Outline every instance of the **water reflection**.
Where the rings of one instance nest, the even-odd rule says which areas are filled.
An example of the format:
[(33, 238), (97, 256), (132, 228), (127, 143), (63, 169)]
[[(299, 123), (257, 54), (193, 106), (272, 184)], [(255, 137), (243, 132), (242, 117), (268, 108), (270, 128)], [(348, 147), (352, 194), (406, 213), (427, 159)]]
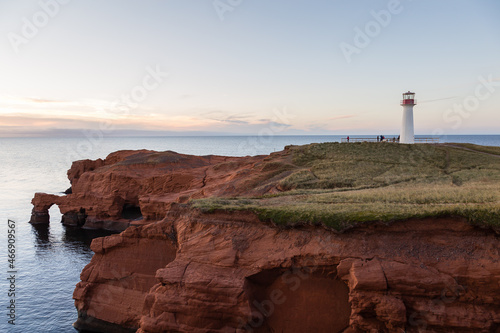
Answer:
[(64, 230), (62, 237), (62, 241), (64, 245), (73, 250), (77, 251), (85, 249), (89, 249), (91, 243), (94, 238), (109, 236), (110, 235), (118, 233), (99, 229), (98, 230), (90, 229), (82, 229), (77, 227), (63, 226)]
[(47, 224), (32, 224), (32, 231), (35, 235), (36, 237), (37, 245), (44, 245), (48, 243), (50, 243), (50, 239), (49, 225)]
[(90, 247), (91, 241), (95, 238), (108, 236), (117, 233), (103, 230), (95, 230), (83, 229), (76, 227), (64, 226), (64, 225), (53, 227), (49, 224), (36, 224), (32, 226), (32, 232), (35, 237), (35, 247), (37, 255), (45, 255), (62, 247), (63, 249), (78, 255), (86, 253), (91, 253)]

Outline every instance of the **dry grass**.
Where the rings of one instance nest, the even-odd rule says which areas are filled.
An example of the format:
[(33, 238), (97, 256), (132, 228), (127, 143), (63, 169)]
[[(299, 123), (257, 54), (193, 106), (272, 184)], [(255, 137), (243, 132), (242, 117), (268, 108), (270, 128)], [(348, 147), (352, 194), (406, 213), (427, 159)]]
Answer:
[(218, 209), (249, 209), (258, 213), (262, 219), (270, 220), (278, 224), (319, 223), (341, 230), (359, 223), (373, 221), (390, 221), (412, 217), (459, 215), (468, 218), (471, 223), (500, 228), (500, 156), (494, 156), (500, 148), (469, 145), (458, 145), (454, 146), (421, 144), (415, 145), (403, 145), (386, 143), (324, 143), (290, 148), (295, 171), (278, 182), (285, 191), (276, 195), (254, 198), (210, 198), (193, 202), (194, 206), (208, 211)]

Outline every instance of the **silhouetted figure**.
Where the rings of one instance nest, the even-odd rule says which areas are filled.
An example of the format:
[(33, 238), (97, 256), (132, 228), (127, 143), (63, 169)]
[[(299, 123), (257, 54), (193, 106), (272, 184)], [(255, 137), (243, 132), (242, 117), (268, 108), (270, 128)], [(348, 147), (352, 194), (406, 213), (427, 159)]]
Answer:
[(397, 140), (398, 143), (400, 140), (400, 135), (398, 135)]
[(348, 135), (347, 137), (347, 142), (349, 142), (349, 138), (350, 139)]
[(377, 136), (377, 142), (380, 142), (380, 138), (381, 137)]

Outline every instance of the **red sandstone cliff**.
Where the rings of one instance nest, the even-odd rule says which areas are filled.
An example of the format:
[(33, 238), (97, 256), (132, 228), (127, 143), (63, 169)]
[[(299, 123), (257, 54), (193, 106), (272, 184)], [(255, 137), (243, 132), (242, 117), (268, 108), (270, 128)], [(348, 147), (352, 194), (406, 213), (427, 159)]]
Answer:
[(261, 222), (252, 213), (201, 213), (181, 206), (173, 207), (169, 217), (160, 222), (140, 227), (131, 227), (121, 234), (95, 240), (91, 248), (97, 253), (83, 272), (74, 294), (80, 317), (76, 327), (89, 327), (101, 320), (142, 332), (403, 332), (497, 332), (500, 322), (500, 257), (498, 236), (487, 230), (476, 229), (460, 218), (446, 218), (402, 221), (389, 225), (374, 224), (339, 233), (317, 227), (283, 229)]
[(264, 194), (279, 191), (278, 182), (294, 168), (286, 150), (269, 156), (239, 158), (212, 156), (201, 157), (146, 151), (113, 153), (104, 160), (75, 162), (68, 173), (73, 193), (62, 197), (44, 194), (35, 194), (32, 222), (48, 222), (47, 210), (54, 203), (59, 205), (66, 223), (89, 227), (101, 227), (120, 230), (132, 225), (120, 234), (93, 240), (91, 248), (96, 254), (84, 270), (73, 295), (79, 315), (76, 328), (110, 332), (443, 332), (500, 332), (500, 251), (498, 234), (491, 230), (476, 228), (459, 217), (414, 219), (387, 224), (375, 223), (360, 226), (341, 233), (318, 226), (283, 228), (259, 220), (255, 214), (245, 211), (204, 213), (185, 204), (189, 198)]
[(34, 206), (30, 223), (49, 223), (48, 209), (56, 203), (63, 215), (63, 224), (91, 228), (100, 228), (119, 231), (125, 230), (131, 224), (140, 224), (163, 219), (171, 204), (186, 202), (190, 199), (211, 196), (235, 196), (243, 194), (250, 196), (276, 192), (277, 181), (290, 173), (294, 166), (288, 163), (288, 155), (286, 151), (274, 154), (271, 163), (268, 156), (245, 157), (201, 156), (184, 155), (173, 152), (157, 152), (144, 150), (140, 151), (121, 151), (110, 154), (106, 159), (75, 161), (67, 174), (71, 184), (71, 194), (60, 196), (42, 193), (36, 193), (32, 201)]

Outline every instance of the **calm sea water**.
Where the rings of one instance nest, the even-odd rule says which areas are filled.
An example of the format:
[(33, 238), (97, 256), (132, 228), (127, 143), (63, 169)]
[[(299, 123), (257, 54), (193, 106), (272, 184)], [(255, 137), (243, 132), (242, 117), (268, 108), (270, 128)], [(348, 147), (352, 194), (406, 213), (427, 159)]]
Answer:
[[(105, 235), (108, 233), (86, 231), (65, 227), (60, 224), (60, 214), (55, 206), (51, 208), (51, 226), (33, 226), (28, 223), (32, 207), (30, 202), (35, 192), (59, 193), (71, 186), (65, 175), (73, 160), (103, 158), (113, 151), (127, 149), (173, 150), (182, 153), (200, 155), (215, 154), (219, 155), (240, 156), (271, 153), (291, 144), (298, 145), (316, 142), (340, 141), (341, 136), (276, 136), (272, 137), (199, 137), (93, 138), (86, 139), (78, 138), (0, 138), (0, 301), (0, 332), (76, 332), (71, 325), (76, 319), (77, 315), (72, 298), (72, 294), (82, 269), (90, 260), (93, 254), (88, 247), (92, 238)], [(9, 290), (7, 252), (7, 219), (15, 221), (16, 240), (15, 307), (16, 315), (15, 326), (8, 324)], [(471, 135), (467, 136), (449, 136), (440, 140), (448, 142), (466, 142), (484, 145), (500, 146), (500, 135)]]

